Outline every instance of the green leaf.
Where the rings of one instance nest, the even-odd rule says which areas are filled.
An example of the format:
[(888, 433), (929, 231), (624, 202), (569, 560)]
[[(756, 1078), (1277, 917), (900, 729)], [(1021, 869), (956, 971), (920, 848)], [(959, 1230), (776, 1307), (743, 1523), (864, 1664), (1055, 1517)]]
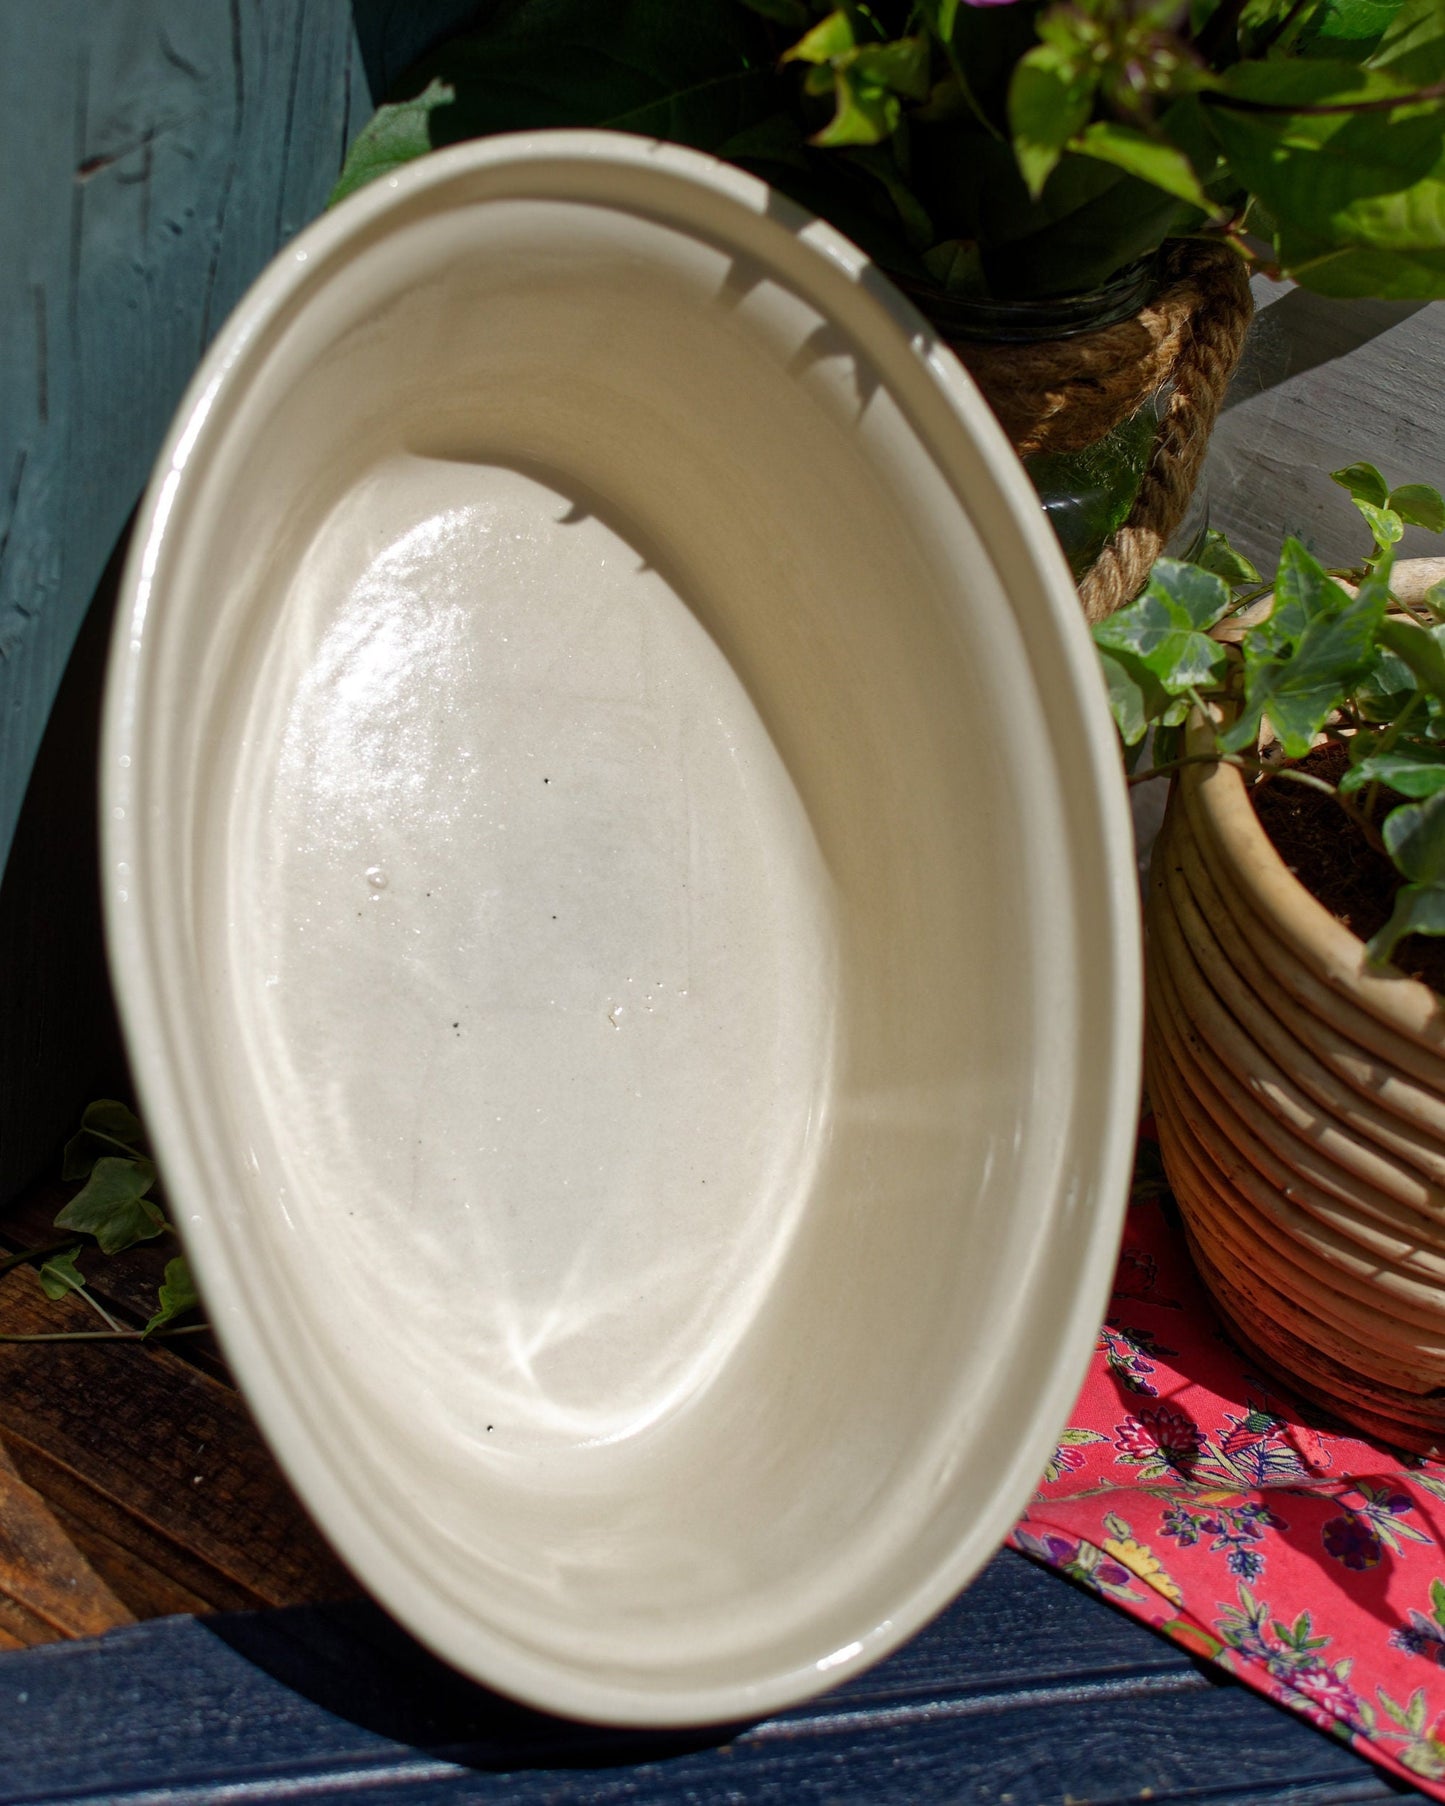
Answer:
[(1382, 473), (1373, 465), (1365, 462), (1358, 462), (1330, 473), (1331, 480), (1345, 488), (1357, 502), (1362, 500), (1383, 508), (1389, 504), (1390, 492)]
[(1359, 791), (1377, 782), (1403, 796), (1417, 799), (1427, 797), (1445, 788), (1445, 747), (1429, 742), (1402, 739), (1387, 751), (1367, 754), (1349, 768), (1340, 779), (1339, 789), (1347, 793)]
[(1412, 933), (1445, 935), (1445, 790), (1421, 802), (1402, 805), (1386, 817), (1382, 830), (1387, 850), (1408, 882), (1397, 893), (1392, 917), (1367, 945), (1367, 956), (1377, 961), (1390, 959), (1399, 940)]
[(1406, 665), (1418, 684), (1433, 696), (1437, 703), (1445, 706), (1445, 652), (1436, 631), (1428, 631), (1414, 623), (1397, 617), (1387, 616), (1379, 627), (1380, 644)]
[(1195, 566), (1164, 559), (1156, 562), (1143, 595), (1094, 627), (1095, 644), (1114, 652), (1132, 654), (1169, 696), (1180, 696), (1211, 682), (1222, 669), (1227, 657), (1224, 647), (1209, 637), (1205, 630), (1219, 620), (1229, 607), (1230, 593), (1222, 579)]
[(1018, 165), (1031, 196), (1037, 200), (1069, 141), (1087, 124), (1100, 78), (1098, 65), (1073, 53), (1070, 49), (1051, 43), (1038, 45), (1021, 58), (1015, 68), (1008, 90), (1008, 121)]
[(1402, 520), (1436, 533), (1445, 532), (1445, 500), (1437, 489), (1425, 484), (1406, 484), (1392, 490), (1388, 498), (1388, 507)]
[(830, 64), (836, 59), (844, 56), (857, 46), (852, 23), (847, 12), (840, 9), (830, 14), (810, 30), (782, 55), (784, 63), (797, 60), (816, 65)]
[(86, 1185), (55, 1217), (56, 1228), (94, 1236), (104, 1253), (113, 1254), (141, 1241), (153, 1239), (167, 1228), (166, 1220), (158, 1205), (145, 1195), (155, 1182), (155, 1170), (150, 1161), (109, 1157), (98, 1160)]
[(149, 1336), (158, 1329), (196, 1307), (200, 1301), (185, 1256), (179, 1256), (166, 1263), (163, 1281), (158, 1290), (158, 1308), (146, 1324), (142, 1336)]
[(1276, 252), (1285, 268), (1308, 287), (1330, 294), (1386, 294), (1404, 299), (1445, 294), (1445, 111), (1438, 100), (1417, 101), (1413, 64), (1377, 59), (1374, 68), (1340, 60), (1276, 59), (1238, 64), (1223, 77), (1223, 92), (1203, 96), (1209, 125), (1237, 176), (1276, 220)]
[(785, 89), (772, 67), (765, 26), (732, 0), (610, 0), (508, 0), (478, 31), (447, 41), (409, 72), (355, 142), (332, 196), (332, 203), (432, 149), (497, 132), (564, 126), (598, 126), (657, 136), (708, 150), (779, 109)]
[(98, 1158), (121, 1151), (135, 1152), (142, 1144), (144, 1138), (141, 1123), (127, 1106), (117, 1100), (103, 1099), (92, 1102), (83, 1113), (80, 1131), (66, 1145), (63, 1156), (62, 1178), (69, 1181), (87, 1178)]
[(1429, 1595), (1431, 1604), (1431, 1615), (1441, 1627), (1445, 1629), (1445, 1582), (1436, 1577), (1431, 1583)]
[(908, 36), (885, 43), (866, 46), (859, 49), (850, 66), (862, 80), (915, 100), (926, 100), (930, 90), (929, 47), (921, 36)]
[(1234, 725), (1220, 739), (1225, 750), (1238, 752), (1254, 742), (1262, 718), (1268, 717), (1288, 757), (1305, 757), (1324, 722), (1376, 663), (1375, 641), (1388, 603), (1388, 559), (1369, 576), (1352, 599), (1295, 540), (1289, 540), (1276, 579), (1276, 605), (1268, 620), (1248, 633), (1243, 642), (1245, 670), (1244, 706)]
[(1399, 11), (1401, 0), (1325, 0), (1307, 20), (1299, 40), (1300, 51), (1306, 55), (1362, 58), (1377, 45)]
[(1099, 120), (1069, 139), (1069, 148), (1076, 153), (1108, 163), (1209, 214), (1217, 211), (1185, 153), (1174, 145), (1163, 142), (1131, 126)]
[(1403, 523), (1399, 515), (1389, 508), (1379, 508), (1370, 502), (1355, 498), (1355, 505), (1370, 527), (1377, 548), (1383, 550), (1398, 543), (1403, 534)]
[(1372, 67), (1385, 70), (1417, 87), (1429, 86), (1445, 78), (1445, 0), (1406, 0), (1397, 8), (1369, 62)]
[(46, 1297), (54, 1301), (84, 1289), (85, 1282), (75, 1263), (82, 1247), (78, 1244), (68, 1251), (51, 1256), (39, 1268), (39, 1280)]
[(326, 204), (333, 206), (369, 183), (426, 154), (433, 146), (430, 115), (437, 108), (450, 108), (456, 100), (456, 87), (438, 77), (427, 84), (421, 93), (400, 102), (382, 105), (354, 142)]
[(1422, 802), (1403, 805), (1392, 811), (1383, 824), (1382, 832), (1387, 850), (1403, 875), (1413, 883), (1445, 886), (1445, 799), (1429, 798)]
[(827, 125), (809, 141), (822, 148), (875, 145), (887, 138), (896, 130), (902, 115), (901, 100), (889, 90), (857, 79), (849, 68), (837, 67), (834, 71), (835, 114)]
[(1253, 563), (1233, 546), (1222, 532), (1212, 528), (1206, 531), (1204, 544), (1193, 562), (1201, 568), (1220, 577), (1233, 588), (1253, 587), (1261, 582), (1260, 575)]
[(1125, 747), (1141, 746), (1150, 724), (1150, 694), (1158, 695), (1156, 687), (1147, 683), (1140, 666), (1100, 646), (1099, 653), (1111, 711), (1116, 726)]
[(919, 10), (928, 25), (938, 39), (945, 44), (951, 41), (956, 23), (960, 0), (920, 0)]

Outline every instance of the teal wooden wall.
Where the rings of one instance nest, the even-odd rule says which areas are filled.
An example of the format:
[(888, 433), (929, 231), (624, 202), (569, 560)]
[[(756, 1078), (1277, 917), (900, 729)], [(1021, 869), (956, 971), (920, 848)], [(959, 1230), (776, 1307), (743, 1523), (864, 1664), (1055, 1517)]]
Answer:
[(0, 71), (0, 780), (0, 1184), (0, 1196), (23, 1181), (87, 1083), (86, 1041), (104, 1041), (106, 1008), (93, 895), (92, 751), (103, 622), (74, 670), (16, 846), (15, 831), (48, 718), (99, 581), (138, 498), (174, 407), (203, 350), (245, 288), (277, 249), (323, 207), (349, 141), (402, 68), (476, 11), (476, 0), (50, 0), (6, 7)]

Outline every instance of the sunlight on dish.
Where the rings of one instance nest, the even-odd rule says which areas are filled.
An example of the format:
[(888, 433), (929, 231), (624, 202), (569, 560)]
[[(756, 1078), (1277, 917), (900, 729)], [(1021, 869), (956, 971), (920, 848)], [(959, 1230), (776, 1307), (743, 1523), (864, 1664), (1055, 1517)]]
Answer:
[[(402, 1367), (417, 1375), (407, 1397), (446, 1430), (491, 1446), (618, 1438), (652, 1421), (718, 1367), (747, 1325), (808, 1193), (829, 1079), (834, 941), (828, 878), (792, 782), (743, 686), (683, 600), (619, 533), (537, 478), (504, 467), (397, 456), (364, 480), (336, 508), (297, 572), (244, 735), (261, 757), (249, 772), (232, 872), (234, 993), (284, 1163), (294, 1232), (332, 1276), (333, 1334), (395, 1385)], [(285, 906), (247, 911), (257, 872)], [(441, 1394), (422, 1382), (440, 1363), (458, 1379)], [(687, 1136), (658, 1135), (658, 1121), (689, 1124)]]

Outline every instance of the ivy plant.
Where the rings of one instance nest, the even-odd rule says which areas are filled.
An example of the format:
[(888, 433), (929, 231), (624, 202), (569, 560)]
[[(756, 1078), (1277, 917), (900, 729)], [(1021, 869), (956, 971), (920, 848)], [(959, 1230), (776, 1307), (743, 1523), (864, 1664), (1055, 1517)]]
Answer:
[(200, 1333), (206, 1324), (176, 1324), (200, 1304), (185, 1255), (178, 1253), (167, 1260), (152, 1314), (142, 1329), (130, 1328), (116, 1318), (92, 1292), (78, 1264), (88, 1238), (102, 1256), (115, 1256), (137, 1245), (175, 1234), (155, 1193), (158, 1173), (146, 1150), (142, 1125), (127, 1105), (110, 1099), (92, 1102), (84, 1112), (80, 1128), (65, 1147), (62, 1159), (62, 1179), (82, 1184), (53, 1220), (62, 1238), (0, 1259), (0, 1276), (24, 1264), (36, 1267), (42, 1291), (53, 1301), (76, 1295), (104, 1321), (105, 1329), (24, 1334), (0, 1333), (0, 1343), (93, 1340), (147, 1341), (151, 1337)]
[[(1401, 880), (1389, 922), (1366, 945), (1371, 960), (1385, 962), (1406, 934), (1445, 934), (1445, 582), (1406, 607), (1390, 589), (1393, 554), (1407, 524), (1445, 532), (1445, 499), (1429, 484), (1390, 485), (1373, 465), (1357, 462), (1331, 474), (1349, 494), (1371, 534), (1371, 552), (1350, 570), (1328, 570), (1296, 539), (1287, 539), (1269, 581), (1218, 533), (1210, 533), (1195, 562), (1160, 559), (1142, 596), (1094, 628), (1115, 721), (1132, 771), (1151, 733), (1152, 767), (1131, 777), (1133, 783), (1168, 774), (1191, 760), (1222, 760), (1241, 768), (1256, 783), (1291, 782), (1325, 792), (1372, 845), (1391, 859)], [(1323, 742), (1344, 746), (1348, 761), (1336, 784), (1301, 764)], [(1181, 752), (1181, 725), (1195, 708), (1212, 737), (1212, 748), (1186, 755)], [(1388, 792), (1401, 799), (1377, 822), (1379, 800)]]

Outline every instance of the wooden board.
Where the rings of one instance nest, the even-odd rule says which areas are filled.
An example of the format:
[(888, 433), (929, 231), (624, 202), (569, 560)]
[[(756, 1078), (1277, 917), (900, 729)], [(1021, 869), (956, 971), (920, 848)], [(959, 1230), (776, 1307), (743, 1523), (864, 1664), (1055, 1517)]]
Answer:
[(906, 1806), (974, 1801), (995, 1806), (1188, 1800), (1207, 1806), (1304, 1806), (1389, 1800), (1401, 1791), (1345, 1748), (1234, 1685), (1214, 1681), (1181, 1652), (1059, 1579), (1005, 1552), (947, 1614), (885, 1665), (812, 1706), (757, 1724), (698, 1734), (617, 1733), (561, 1723), (513, 1706), (443, 1669), (368, 1604), (196, 1621), (175, 1618), (0, 1658), (0, 1804), (131, 1801), (151, 1805), (351, 1799), (421, 1806), (454, 1802), (613, 1803)]

